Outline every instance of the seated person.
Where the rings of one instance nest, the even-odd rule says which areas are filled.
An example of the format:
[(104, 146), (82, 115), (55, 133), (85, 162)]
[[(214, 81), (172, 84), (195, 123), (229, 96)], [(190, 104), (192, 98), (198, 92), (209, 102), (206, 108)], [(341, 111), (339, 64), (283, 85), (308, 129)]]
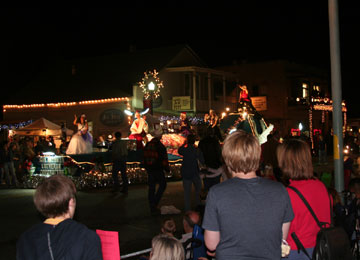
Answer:
[(184, 249), (180, 241), (173, 237), (163, 234), (162, 234), (155, 236), (152, 240), (152, 249), (150, 255), (150, 260), (161, 260), (165, 259), (170, 260), (184, 260)]
[(173, 218), (165, 218), (162, 224), (161, 231), (162, 234), (165, 234), (169, 236), (175, 237), (176, 227), (176, 226), (175, 222)]
[(84, 225), (73, 220), (72, 219), (74, 215), (76, 206), (76, 189), (74, 184), (71, 179), (63, 175), (53, 175), (42, 182), (37, 188), (34, 197), (34, 203), (38, 211), (47, 218), (43, 223), (39, 223), (28, 230), (21, 235), (17, 243), (16, 259), (32, 259), (36, 260), (47, 259), (70, 259), (99, 260), (103, 259), (100, 240), (99, 236), (93, 231), (89, 229)]
[[(206, 251), (202, 233), (203, 231), (201, 227), (200, 228), (201, 222), (201, 217), (199, 212), (193, 211), (187, 211), (183, 217), (183, 227), (185, 232), (180, 240), (184, 246), (186, 259), (196, 259), (199, 257), (206, 257)], [(201, 232), (201, 234), (196, 234), (194, 233)]]

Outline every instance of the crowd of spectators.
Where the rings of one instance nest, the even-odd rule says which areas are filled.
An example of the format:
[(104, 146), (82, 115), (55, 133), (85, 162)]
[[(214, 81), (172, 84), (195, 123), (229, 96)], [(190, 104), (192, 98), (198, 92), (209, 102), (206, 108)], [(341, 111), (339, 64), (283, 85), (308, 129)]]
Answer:
[[(188, 135), (186, 143), (179, 149), (179, 153), (184, 158), (181, 172), (183, 180), (184, 198), (183, 233), (181, 237), (176, 237), (177, 228), (173, 218), (165, 218), (160, 229), (161, 234), (154, 236), (150, 255), (144, 257), (150, 259), (278, 259), (285, 256), (288, 260), (298, 259), (307, 259), (305, 254), (300, 249), (299, 241), (310, 256), (316, 243), (316, 235), (319, 229), (309, 212), (299, 197), (289, 186), (298, 189), (309, 203), (321, 222), (331, 223), (331, 210), (335, 215), (335, 224), (345, 227), (350, 239), (356, 236), (356, 227), (358, 200), (360, 196), (360, 181), (356, 178), (350, 179), (346, 189), (348, 201), (343, 203), (336, 191), (331, 187), (327, 187), (314, 173), (312, 158), (313, 154), (308, 143), (300, 138), (287, 138), (281, 141), (279, 134), (274, 131), (268, 138), (268, 142), (261, 146), (255, 136), (239, 130), (226, 137), (222, 147), (213, 133), (207, 132), (201, 139), (197, 147), (195, 135)], [(30, 140), (25, 139), (20, 142), (13, 141), (4, 143), (1, 147), (1, 174), (5, 176), (7, 184), (17, 187), (19, 175), (13, 174), (12, 169), (21, 169), (26, 174), (25, 162), (40, 154), (49, 147), (49, 141), (40, 140), (34, 147)], [(157, 212), (163, 194), (166, 188), (163, 172), (169, 169), (168, 161), (163, 158), (164, 148), (160, 145), (161, 133), (157, 133), (144, 149), (145, 167), (149, 175), (149, 205), (152, 213)], [(65, 211), (60, 215), (46, 213), (37, 203), (39, 203), (35, 198), (35, 205), (47, 218), (57, 218), (69, 212)], [(75, 200), (74, 195), (66, 199), (66, 209), (70, 211), (66, 218), (71, 219), (71, 209)], [(24, 234), (19, 241), (19, 249), (28, 247)], [(292, 249), (284, 255), (281, 250), (285, 243)], [(202, 203), (200, 193), (203, 186), (205, 194)], [(191, 195), (195, 195), (195, 205), (191, 205)], [(58, 227), (57, 223), (50, 222), (44, 224), (52, 225)], [(159, 183), (160, 190), (155, 190), (156, 183)], [(195, 194), (191, 193), (193, 183), (195, 187)], [(321, 157), (321, 163), (325, 164), (325, 159)], [(332, 209), (330, 200), (334, 201)], [(353, 214), (350, 219), (349, 212)], [(196, 231), (200, 236), (195, 236)], [(196, 249), (202, 249), (201, 253)], [(199, 167), (204, 166), (204, 170)]]

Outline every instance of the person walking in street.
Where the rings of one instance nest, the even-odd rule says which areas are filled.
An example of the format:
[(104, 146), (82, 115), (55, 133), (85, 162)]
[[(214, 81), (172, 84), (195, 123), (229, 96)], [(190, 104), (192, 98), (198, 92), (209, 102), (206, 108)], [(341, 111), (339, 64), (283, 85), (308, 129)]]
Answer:
[[(160, 212), (158, 205), (166, 188), (167, 185), (164, 171), (170, 172), (168, 158), (165, 146), (161, 142), (162, 134), (161, 130), (158, 129), (153, 132), (153, 137), (150, 142), (147, 143), (144, 149), (144, 166), (148, 174), (148, 184), (149, 188), (148, 193), (148, 197), (150, 208), (151, 214), (156, 214)], [(156, 183), (160, 183), (158, 188), (156, 191)]]

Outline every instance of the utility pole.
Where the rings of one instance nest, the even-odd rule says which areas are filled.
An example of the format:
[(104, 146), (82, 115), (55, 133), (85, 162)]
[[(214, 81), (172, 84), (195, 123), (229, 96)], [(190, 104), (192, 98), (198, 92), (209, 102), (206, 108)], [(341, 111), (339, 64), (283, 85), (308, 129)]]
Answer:
[(341, 74), (340, 57), (339, 25), (338, 22), (338, 7), (337, 0), (328, 0), (329, 21), (330, 43), (331, 79), (331, 85), (333, 104), (333, 126), (334, 134), (333, 138), (334, 144), (334, 153), (335, 187), (338, 193), (342, 192), (344, 189), (344, 180), (343, 157), (343, 131), (342, 108)]

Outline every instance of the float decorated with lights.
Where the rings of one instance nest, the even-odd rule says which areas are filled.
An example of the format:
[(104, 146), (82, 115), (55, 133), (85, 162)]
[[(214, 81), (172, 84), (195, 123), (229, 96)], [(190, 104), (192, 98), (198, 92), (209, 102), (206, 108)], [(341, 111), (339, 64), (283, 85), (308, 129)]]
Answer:
[(232, 132), (240, 129), (252, 134), (257, 137), (261, 145), (267, 141), (267, 136), (270, 134), (274, 127), (272, 124), (268, 125), (260, 113), (257, 112), (255, 108), (252, 104), (247, 89), (245, 85), (239, 85), (240, 89), (241, 89), (238, 106), (237, 110), (233, 112), (228, 111), (222, 115), (222, 119), (220, 123), (220, 129), (226, 134), (231, 134)]
[[(92, 154), (80, 155), (69, 155), (50, 153), (45, 153), (41, 156), (36, 156), (36, 160), (24, 162), (23, 166), (29, 174), (25, 174), (22, 183), (24, 188), (36, 188), (43, 179), (55, 174), (63, 174), (68, 176), (73, 179), (78, 189), (83, 189), (109, 187), (113, 185), (112, 172), (112, 166), (111, 159), (108, 152), (93, 152)], [(74, 102), (66, 102), (19, 105), (3, 105), (3, 113), (9, 113), (35, 111), (46, 109), (57, 109), (81, 106), (123, 102), (126, 106), (126, 111), (132, 111), (128, 97), (121, 98), (112, 98)], [(134, 156), (127, 164), (127, 172), (129, 183), (147, 183), (147, 175), (144, 168), (141, 165), (141, 161), (136, 160)], [(30, 120), (15, 124), (7, 124), (1, 125), (1, 130), (7, 130), (10, 139), (19, 130), (31, 124), (34, 120)], [(167, 175), (168, 178), (180, 178), (180, 164), (176, 161), (170, 161), (170, 171)], [(128, 123), (131, 124), (131, 115), (128, 114)], [(130, 154), (134, 149), (129, 141), (130, 147)], [(146, 113), (149, 109), (145, 109), (142, 113)], [(163, 85), (158, 82), (158, 86)], [(49, 131), (44, 131), (41, 133), (46, 133)], [(153, 74), (157, 77), (157, 73)]]

